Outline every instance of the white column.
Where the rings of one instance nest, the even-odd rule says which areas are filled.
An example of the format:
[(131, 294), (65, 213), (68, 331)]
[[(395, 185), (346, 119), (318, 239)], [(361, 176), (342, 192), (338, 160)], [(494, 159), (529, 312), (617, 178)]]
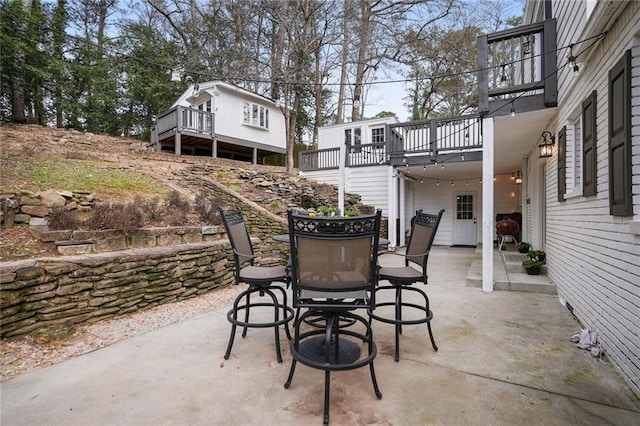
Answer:
[(405, 212), (406, 204), (406, 194), (407, 184), (405, 179), (398, 178), (398, 196), (398, 206), (399, 228), (400, 246), (406, 245), (405, 231), (406, 227), (405, 220), (406, 216)]
[(388, 238), (390, 242), (389, 247), (396, 247), (396, 230), (397, 206), (397, 184), (396, 177), (394, 177), (394, 171), (393, 167), (388, 167), (388, 234)]
[(494, 171), (494, 135), (493, 118), (484, 118), (482, 130), (483, 157), (482, 164), (483, 168), (482, 179), (483, 214), (482, 225), (482, 288), (484, 292), (492, 292), (494, 284), (493, 255), (493, 242), (495, 233), (494, 224), (494, 183), (493, 179)]
[(338, 207), (339, 213), (342, 217), (344, 214), (344, 197), (346, 182), (345, 162), (346, 156), (346, 148), (345, 144), (341, 144), (339, 152), (339, 174), (338, 197)]

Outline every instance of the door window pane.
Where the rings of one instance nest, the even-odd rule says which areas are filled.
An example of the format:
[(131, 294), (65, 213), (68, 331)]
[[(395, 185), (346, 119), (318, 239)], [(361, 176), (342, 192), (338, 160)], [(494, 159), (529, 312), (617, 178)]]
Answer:
[(456, 212), (458, 220), (472, 220), (474, 216), (473, 215), (473, 195), (458, 195), (456, 199)]

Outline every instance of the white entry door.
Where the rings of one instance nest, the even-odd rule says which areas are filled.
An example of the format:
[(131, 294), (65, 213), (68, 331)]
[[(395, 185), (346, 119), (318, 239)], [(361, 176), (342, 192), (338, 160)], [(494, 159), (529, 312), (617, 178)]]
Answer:
[(453, 245), (466, 245), (477, 246), (476, 196), (475, 192), (461, 192), (455, 194), (455, 207), (453, 229)]

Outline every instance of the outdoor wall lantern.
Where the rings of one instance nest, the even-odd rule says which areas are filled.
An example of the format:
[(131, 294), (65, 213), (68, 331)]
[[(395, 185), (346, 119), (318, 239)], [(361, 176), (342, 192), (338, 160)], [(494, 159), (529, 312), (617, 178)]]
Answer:
[(548, 131), (544, 131), (542, 134), (542, 139), (538, 145), (540, 151), (539, 158), (547, 158), (552, 156), (553, 150), (553, 146), (555, 143), (555, 136)]

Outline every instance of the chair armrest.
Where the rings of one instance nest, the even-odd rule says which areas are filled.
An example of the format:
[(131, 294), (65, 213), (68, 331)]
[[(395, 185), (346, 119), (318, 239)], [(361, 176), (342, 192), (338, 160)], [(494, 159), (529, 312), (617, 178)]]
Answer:
[(391, 256), (398, 256), (403, 258), (405, 257), (404, 253), (389, 252), (377, 256), (377, 265), (378, 269), (382, 267), (381, 263), (385, 263), (383, 258), (391, 258)]
[(253, 259), (255, 259), (259, 257), (253, 254), (248, 254), (242, 253), (238, 251), (235, 249), (233, 249), (233, 253), (238, 256), (241, 256)]
[[(428, 256), (430, 254), (430, 250), (424, 253), (415, 253), (408, 256), (414, 257), (417, 256)], [(406, 254), (403, 256), (407, 256)]]

